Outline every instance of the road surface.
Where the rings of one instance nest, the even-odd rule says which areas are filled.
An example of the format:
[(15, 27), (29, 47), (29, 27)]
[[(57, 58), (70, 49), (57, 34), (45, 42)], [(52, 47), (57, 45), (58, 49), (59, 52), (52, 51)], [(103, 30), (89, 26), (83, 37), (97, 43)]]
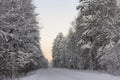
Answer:
[(83, 71), (72, 70), (66, 69), (42, 69), (29, 73), (26, 77), (19, 79), (22, 80), (120, 80), (120, 77), (110, 76), (112, 75), (106, 74), (105, 74), (97, 72)]

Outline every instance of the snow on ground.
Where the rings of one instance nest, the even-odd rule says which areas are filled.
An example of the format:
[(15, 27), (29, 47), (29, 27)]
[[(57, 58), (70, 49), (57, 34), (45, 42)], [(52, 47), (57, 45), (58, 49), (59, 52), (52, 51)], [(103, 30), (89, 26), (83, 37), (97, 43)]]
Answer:
[(110, 76), (112, 75), (100, 73), (96, 72), (84, 71), (71, 70), (65, 69), (42, 69), (35, 71), (28, 74), (29, 75), (23, 78), (18, 80), (120, 80), (120, 77)]

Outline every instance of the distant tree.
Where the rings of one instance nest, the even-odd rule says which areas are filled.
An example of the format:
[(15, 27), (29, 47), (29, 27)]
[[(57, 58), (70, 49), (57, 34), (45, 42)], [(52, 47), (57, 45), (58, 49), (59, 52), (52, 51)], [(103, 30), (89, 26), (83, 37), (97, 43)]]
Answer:
[[(66, 55), (67, 53), (69, 66), (68, 68), (77, 69), (78, 67), (77, 68), (78, 64), (78, 60), (79, 62), (78, 58), (79, 60), (77, 52), (76, 49), (77, 51), (76, 47), (77, 47), (75, 34), (73, 29), (71, 27), (68, 33), (67, 40), (66, 39), (67, 43), (66, 46), (67, 44), (67, 50)], [(73, 26), (74, 26), (74, 25), (73, 24)], [(67, 63), (67, 65), (68, 65), (68, 64)]]
[(54, 41), (52, 50), (53, 56), (53, 67), (63, 67), (63, 63), (66, 61), (64, 61), (65, 57), (65, 48), (64, 37), (62, 33), (59, 33)]

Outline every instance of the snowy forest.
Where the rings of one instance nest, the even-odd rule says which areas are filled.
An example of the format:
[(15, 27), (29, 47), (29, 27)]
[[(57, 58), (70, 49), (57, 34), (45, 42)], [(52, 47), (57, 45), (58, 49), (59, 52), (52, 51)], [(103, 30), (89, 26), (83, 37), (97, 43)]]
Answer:
[(79, 4), (77, 7), (77, 9), (79, 12), (77, 16), (73, 22), (72, 23), (72, 27), (69, 29), (68, 34), (67, 36), (64, 36), (61, 32), (59, 33), (54, 41), (53, 46), (52, 53), (53, 51), (53, 67), (58, 68), (65, 68), (83, 70), (91, 70), (104, 71), (114, 75), (119, 75), (120, 73), (120, 6), (116, 3), (119, 3), (115, 0), (79, 0)]
[[(58, 34), (54, 40), (52, 48), (52, 61), (50, 62), (46, 59), (42, 50), (41, 45), (41, 39), (42, 37), (40, 36), (41, 28), (37, 19), (37, 17), (39, 14), (35, 12), (36, 7), (33, 3), (33, 0), (0, 0), (0, 80), (57, 80), (57, 78), (60, 78), (60, 80), (95, 80), (97, 79), (86, 79), (86, 77), (90, 75), (90, 77), (95, 75), (97, 75), (92, 73), (86, 72), (81, 72), (84, 71), (94, 71), (103, 72), (108, 74), (111, 76), (105, 75), (103, 76), (106, 77), (111, 77), (108, 79), (104, 78), (99, 80), (120, 80), (120, 76), (119, 78), (113, 77), (114, 75), (119, 77), (120, 73), (120, 6), (118, 3), (119, 0), (78, 0), (78, 5), (76, 5), (76, 9), (78, 12), (77, 16), (72, 22), (67, 35), (65, 35), (61, 32)], [(52, 64), (52, 68), (49, 68), (49, 64)], [(17, 79), (20, 78), (25, 76), (25, 78), (21, 79)], [(82, 76), (80, 75), (85, 74), (87, 75)], [(72, 76), (71, 79), (68, 76)], [(77, 71), (82, 71), (78, 73)], [(74, 72), (75, 76), (73, 78)], [(67, 76), (66, 76), (63, 74), (67, 74)], [(103, 75), (100, 74), (102, 78)], [(112, 77), (114, 79), (109, 79)], [(30, 77), (28, 76), (33, 75)], [(62, 73), (62, 78), (61, 76)], [(27, 79), (26, 76), (28, 77)]]
[(0, 80), (3, 80), (4, 77), (11, 78), (13, 80), (12, 78), (22, 76), (20, 75), (26, 74), (31, 71), (35, 70), (39, 68), (42, 68), (47, 67), (47, 61), (44, 57), (40, 47), (40, 40), (39, 34), (40, 36), (39, 29), (40, 29), (37, 24), (36, 18), (37, 14), (35, 12), (34, 14), (35, 5), (34, 7), (31, 0), (0, 0)]

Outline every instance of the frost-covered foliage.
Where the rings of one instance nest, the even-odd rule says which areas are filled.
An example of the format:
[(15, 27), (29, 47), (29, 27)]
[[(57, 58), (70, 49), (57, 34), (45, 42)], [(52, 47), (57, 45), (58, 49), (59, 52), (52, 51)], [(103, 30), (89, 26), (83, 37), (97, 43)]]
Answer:
[[(40, 48), (39, 38), (39, 28), (37, 25), (36, 19), (36, 15), (34, 12), (34, 7), (31, 3), (31, 0), (0, 0), (0, 74), (4, 74), (11, 77), (13, 76), (17, 76), (21, 73), (36, 69), (42, 67), (42, 63), (44, 64), (46, 63), (47, 65), (47, 61), (45, 61)], [(45, 63), (42, 62), (44, 61)]]
[(65, 44), (66, 45), (63, 34), (61, 33), (59, 33), (54, 41), (52, 52), (53, 52), (53, 67), (63, 67), (64, 66), (65, 58), (65, 51), (66, 53), (65, 49), (66, 51), (65, 46), (66, 48)]
[[(97, 51), (100, 47), (104, 47), (107, 43), (109, 43), (110, 38), (114, 36), (114, 35), (118, 33), (117, 29), (118, 29), (116, 25), (115, 27), (115, 23), (116, 19), (115, 20), (116, 14), (116, 10), (117, 4), (116, 6), (116, 1), (110, 0), (104, 1), (106, 0), (83, 0), (85, 1), (80, 1), (80, 6), (79, 4), (78, 8), (80, 11), (80, 16), (82, 23), (80, 26), (82, 30), (83, 29), (84, 30), (81, 37), (79, 44), (78, 44), (80, 48), (79, 48), (81, 52), (80, 53), (81, 56), (85, 56), (86, 57), (81, 57), (82, 61), (81, 59), (80, 64), (82, 65), (81, 69), (100, 69), (100, 66), (98, 61), (101, 56), (103, 55), (102, 53), (98, 55)], [(86, 62), (83, 60), (87, 60)], [(84, 4), (86, 5), (81, 5)]]
[(53, 46), (52, 53), (53, 51), (53, 67), (66, 68), (74, 69), (78, 68), (76, 62), (77, 64), (78, 59), (79, 59), (76, 53), (73, 52), (77, 50), (76, 49), (74, 43), (74, 38), (73, 33), (71, 28), (69, 34), (67, 37), (64, 37), (62, 33), (59, 33), (54, 41)]
[(101, 65), (102, 66), (103, 66), (108, 73), (116, 75), (120, 75), (120, 38), (118, 35), (116, 40), (116, 37), (115, 37), (111, 40), (109, 44), (106, 45), (103, 51), (105, 54), (101, 57), (99, 61)]
[[(74, 35), (74, 31), (71, 27), (70, 29), (67, 36), (66, 35), (67, 39), (66, 42), (67, 42), (66, 46), (67, 45), (66, 47), (67, 51), (66, 49), (67, 53), (66, 51), (67, 60), (66, 58), (68, 66), (66, 67), (73, 69), (77, 69), (78, 67), (79, 56), (78, 55), (76, 50), (77, 48), (76, 43), (75, 39), (76, 41), (76, 37)], [(73, 27), (75, 25), (73, 22)]]
[[(65, 58), (67, 63), (65, 64), (67, 67), (68, 68), (80, 69), (84, 70), (88, 69), (93, 70), (104, 70), (110, 72), (114, 71), (114, 73), (119, 73), (117, 71), (120, 67), (119, 62), (120, 62), (118, 57), (119, 55), (119, 48), (118, 44), (120, 31), (120, 9), (118, 5), (116, 0), (79, 0), (79, 5), (77, 6), (77, 10), (79, 10), (78, 16), (74, 22), (72, 33), (70, 30), (70, 32), (66, 38), (66, 50), (65, 54), (66, 54)], [(113, 64), (109, 64), (112, 62)], [(60, 54), (59, 58), (61, 56)], [(111, 70), (113, 71), (108, 71)], [(109, 47), (109, 51), (108, 49)], [(114, 59), (115, 57), (115, 61)], [(113, 65), (113, 67), (111, 66)]]
[[(76, 8), (79, 10), (79, 14), (77, 20), (78, 22), (76, 23), (79, 23), (77, 27), (76, 25), (76, 32), (79, 33), (80, 41), (79, 39), (77, 46), (78, 44), (79, 49), (78, 50), (80, 57), (80, 69), (91, 69), (95, 70), (102, 69), (105, 67), (101, 67), (100, 62), (100, 58), (105, 55), (104, 50), (105, 46), (110, 43), (110, 40), (114, 37), (120, 32), (119, 30), (119, 26), (116, 24), (118, 19), (116, 18), (118, 13), (117, 14), (118, 7), (116, 3), (116, 0), (112, 1), (114, 0), (80, 0), (80, 3), (78, 7)], [(76, 35), (78, 35), (77, 33)], [(80, 30), (77, 30), (78, 29)]]

